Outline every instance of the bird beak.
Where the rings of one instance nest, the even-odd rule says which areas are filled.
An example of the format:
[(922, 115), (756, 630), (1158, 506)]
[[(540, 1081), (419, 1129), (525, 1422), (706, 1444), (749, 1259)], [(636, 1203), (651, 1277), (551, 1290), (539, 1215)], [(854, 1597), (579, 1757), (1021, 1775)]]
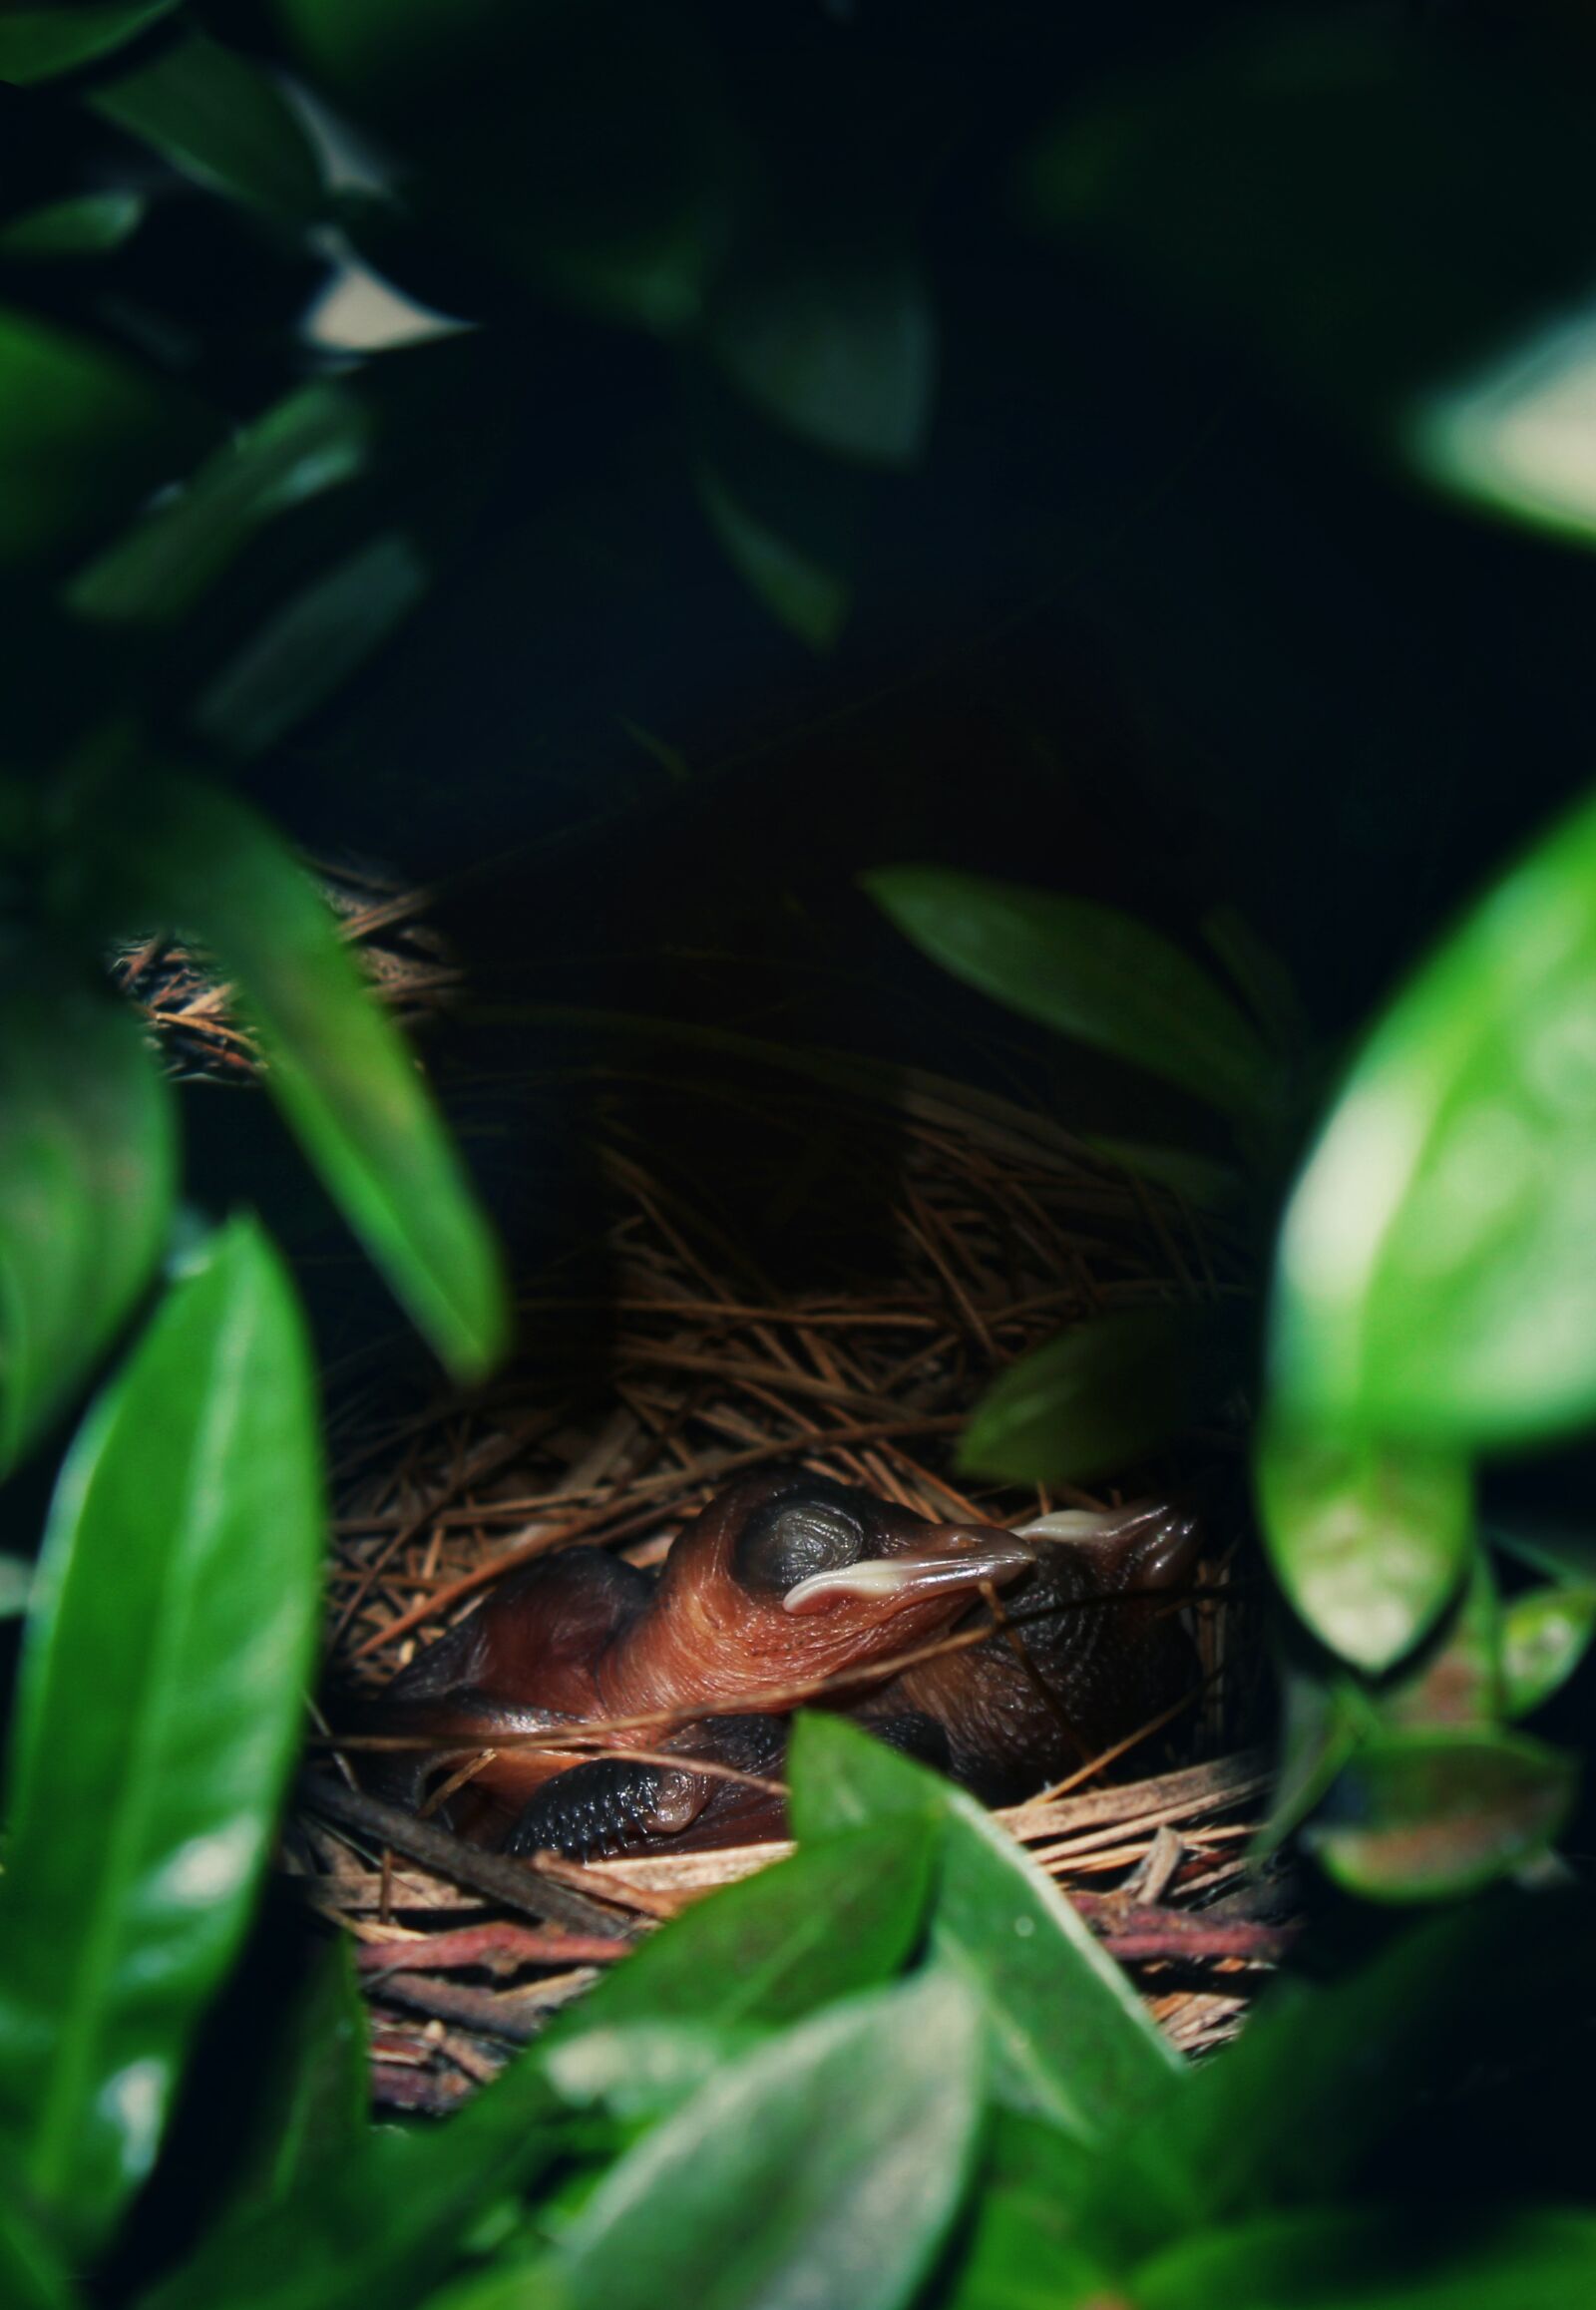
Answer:
[(1036, 1562), (1035, 1550), (1018, 1537), (993, 1527), (931, 1527), (910, 1554), (889, 1558), (866, 1558), (838, 1570), (815, 1575), (796, 1584), (783, 1599), (788, 1614), (809, 1615), (842, 1602), (884, 1601), (899, 1606), (942, 1592), (976, 1591), (986, 1582), (1002, 1583), (1013, 1579)]

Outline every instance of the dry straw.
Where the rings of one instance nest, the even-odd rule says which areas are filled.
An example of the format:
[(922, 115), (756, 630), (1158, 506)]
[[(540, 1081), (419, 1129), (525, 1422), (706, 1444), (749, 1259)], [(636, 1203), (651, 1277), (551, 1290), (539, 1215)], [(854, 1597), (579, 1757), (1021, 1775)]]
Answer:
[[(792, 1068), (764, 1079), (702, 1067), (668, 1084), (668, 1105), (707, 1126), (672, 1142), (639, 1112), (636, 1086), (604, 1068), (595, 1156), (607, 1207), (601, 1288), (592, 1289), (592, 1258), (553, 1264), (522, 1300), (528, 1349), (519, 1366), (472, 1400), (405, 1398), (390, 1379), (366, 1385), (334, 1424), (336, 1551), (328, 1624), (334, 1681), (379, 1684), (508, 1568), (558, 1548), (596, 1545), (655, 1565), (682, 1524), (732, 1471), (791, 1457), (935, 1516), (1015, 1524), (1060, 1503), (1100, 1504), (1200, 1477), (1212, 1498), (1239, 1498), (1235, 1433), (1202, 1434), (1104, 1493), (1022, 1491), (958, 1474), (955, 1447), (969, 1410), (996, 1373), (1066, 1326), (1156, 1302), (1244, 1293), (1246, 1266), (1222, 1226), (1015, 1105), (933, 1077), (897, 1072), (890, 1106), (847, 1061)], [(394, 1815), (357, 1792), (357, 1757), (335, 1750), (296, 1823), (288, 1858), (312, 1907), (354, 1938), (373, 2004), (376, 2092), (386, 2104), (439, 2112), (454, 2105), (660, 1918), (779, 1855), (780, 1846), (528, 1867), (462, 1848), (433, 1822)], [(1002, 1818), (1126, 1964), (1173, 2041), (1196, 2053), (1229, 2035), (1289, 1931), (1244, 1866), (1267, 1790), (1264, 1764), (1246, 1745), (1258, 1700), (1245, 1585), (1232, 1570), (1241, 1517), (1220, 1511), (1191, 1611), (1201, 1667), (1191, 1695), (1127, 1756), (1105, 1758)], [(771, 1196), (805, 1163), (814, 1173), (796, 1205), (748, 1228), (749, 1179), (718, 1178), (706, 1153), (733, 1107), (767, 1153)], [(455, 1781), (473, 1768), (464, 1754), (444, 1768)]]

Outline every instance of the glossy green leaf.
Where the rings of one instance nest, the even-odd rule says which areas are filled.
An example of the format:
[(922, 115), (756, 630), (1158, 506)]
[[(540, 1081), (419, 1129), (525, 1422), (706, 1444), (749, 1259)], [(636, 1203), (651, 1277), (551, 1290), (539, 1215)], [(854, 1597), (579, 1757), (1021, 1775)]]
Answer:
[(536, 2060), (524, 2054), (441, 2129), (417, 2132), (370, 2128), (362, 2145), (340, 2159), (308, 2158), (298, 2167), (291, 2195), (240, 2223), (206, 2233), (194, 2254), (141, 2300), (140, 2310), (372, 2310), (372, 2304), (414, 2304), (446, 2275), (482, 2214), (523, 2190), (552, 2162), (560, 2145), (560, 2106)]
[(1273, 1065), (1256, 1031), (1208, 973), (1159, 932), (1111, 907), (927, 865), (877, 870), (861, 879), (868, 894), (922, 951), (966, 982), (1030, 1018), (1155, 1073), (1235, 1118), (1256, 1119), (1275, 1095)]
[(83, 616), (106, 621), (158, 624), (178, 619), (198, 605), (257, 530), (279, 515), (361, 474), (370, 453), (372, 429), (368, 412), (354, 394), (337, 384), (307, 385), (279, 403), (206, 461), (182, 489), (161, 501), (73, 579), (65, 598)]
[(704, 466), (698, 473), (699, 496), (718, 540), (741, 578), (781, 623), (816, 650), (829, 649), (845, 622), (852, 596), (852, 583), (839, 568), (809, 547), (784, 534), (772, 521), (752, 512), (714, 471)]
[(961, 1467), (1021, 1482), (1066, 1483), (1121, 1469), (1176, 1436), (1233, 1389), (1240, 1375), (1232, 1321), (1209, 1306), (1158, 1306), (1080, 1324), (1008, 1366), (981, 1398), (959, 1445)]
[(1373, 1696), (1373, 1708), (1382, 1726), (1395, 1731), (1471, 1730), (1493, 1726), (1502, 1713), (1501, 1609), (1487, 1556), (1476, 1550), (1463, 1585), (1446, 1616), (1414, 1656)]
[(312, 1950), (307, 1976), (287, 2010), (260, 2085), (250, 2143), (221, 2219), (235, 2224), (274, 2208), (289, 2208), (302, 2190), (313, 2190), (320, 2172), (363, 2154), (369, 2133), (370, 2090), (367, 2014), (348, 1939), (341, 1936)]
[(1270, 1046), (1285, 1055), (1300, 1052), (1309, 1040), (1309, 1025), (1298, 987), (1285, 960), (1237, 909), (1225, 906), (1206, 913), (1200, 925), (1203, 937), (1224, 967)]
[(1242, 1174), (1234, 1167), (1184, 1148), (1082, 1133), (1081, 1145), (1128, 1173), (1166, 1187), (1199, 1209), (1218, 1212), (1233, 1209), (1242, 1198)]
[(314, 215), (322, 200), (321, 171), (301, 124), (274, 81), (261, 66), (196, 31), (94, 94), (88, 100), (95, 112), (143, 141), (200, 184), (242, 200), (271, 215), (302, 223)]
[(413, 163), (421, 203), (445, 214), (510, 276), (612, 320), (671, 335), (695, 324), (737, 222), (742, 184), (740, 138), (724, 96), (717, 52), (694, 12), (655, 0), (585, 0), (582, 6), (528, 8), (519, 0), (274, 0), (273, 13), (312, 79)]
[(401, 532), (380, 535), (322, 575), (270, 618), (258, 633), (217, 674), (195, 706), (195, 727), (208, 740), (232, 753), (248, 756), (273, 746), (297, 723), (326, 701), (391, 635), (424, 595), (429, 579), (428, 568), (415, 545)]
[(1055, 1886), (984, 1807), (966, 1793), (837, 1718), (815, 1714), (797, 1718), (788, 1762), (792, 1817), (800, 1839), (904, 1815), (930, 1815), (941, 1822), (941, 1864), (932, 1913), (932, 1951), (967, 1981), (983, 2010), (998, 2096), (1024, 2116), (1040, 2116), (1088, 2141), (1122, 2113), (1161, 2093), (1181, 2067), (1126, 1980)]
[(621, 2158), (569, 2228), (554, 2259), (558, 2295), (578, 2310), (657, 2310), (661, 2303), (696, 2305), (698, 2310), (773, 2310), (804, 2301), (831, 2310), (895, 2310), (908, 2302), (960, 2208), (981, 2111), (981, 2030), (978, 2009), (955, 1974), (935, 1967), (913, 1983), (829, 2008), (730, 2065)]
[(827, 451), (894, 468), (914, 464), (923, 450), (929, 425), (936, 373), (936, 329), (930, 298), (910, 248), (900, 243), (856, 237), (849, 246), (776, 255), (761, 249), (758, 263), (726, 280), (713, 298), (705, 326), (706, 346), (739, 388), (770, 417)]
[(267, 1060), (266, 1082), (355, 1231), (439, 1352), (462, 1375), (483, 1372), (503, 1349), (508, 1328), (507, 1296), (496, 1247), (457, 1154), (398, 1028), (371, 997), (318, 893), (275, 835), (243, 805), (221, 792), (151, 772), (128, 802), (97, 821), (103, 864), (129, 920), (183, 929), (211, 954), (258, 1029)]
[(1491, 1518), (1481, 1529), (1491, 1544), (1538, 1573), (1572, 1586), (1596, 1585), (1596, 1534), (1537, 1519), (1531, 1520), (1515, 1517), (1510, 1523)]
[(1316, 1808), (1375, 1721), (1373, 1705), (1363, 1690), (1331, 1667), (1322, 1668), (1288, 1657), (1281, 1665), (1280, 1754), (1268, 1819), (1257, 1837), (1255, 1849), (1260, 1855), (1272, 1852)]
[(560, 2094), (578, 2105), (601, 2101), (612, 2114), (627, 2118), (655, 2114), (704, 2082), (731, 2050), (834, 1999), (885, 1983), (907, 1961), (920, 1931), (930, 1889), (935, 1830), (929, 1817), (907, 1814), (820, 1840), (770, 1869), (721, 1890), (641, 1945), (540, 2043), (539, 2058)]
[(1596, 2294), (1596, 2216), (1583, 2209), (1457, 2207), (1438, 2215), (1432, 2206), (1305, 2212), (1183, 2240), (1134, 2271), (1122, 2296), (1136, 2310), (1567, 2310)]
[(176, 1159), (173, 1102), (126, 1007), (70, 980), (54, 987), (24, 979), (0, 1000), (0, 1472), (10, 1467), (81, 1387), (149, 1280), (166, 1241), (173, 1205)]
[(999, 2111), (985, 2157), (973, 2206), (969, 2235), (944, 2291), (937, 2294), (938, 2310), (1070, 2310), (1071, 2305), (1112, 2301), (1111, 2270), (1083, 2239), (1091, 2205), (1102, 2189), (1102, 2175), (1091, 2152), (1054, 2128)]
[(1521, 2060), (1523, 2045), (1543, 2041), (1588, 1978), (1591, 1910), (1583, 1894), (1497, 1893), (1405, 1925), (1358, 1970), (1328, 1984), (1300, 1974), (1270, 1985), (1237, 2043), (1203, 2065), (1149, 2117), (1126, 2126), (1108, 2148), (1112, 2187), (1096, 2199), (1096, 2224), (1125, 2258), (1155, 2251), (1176, 2236), (1297, 2207), (1339, 2203), (1363, 2183), (1387, 2187), (1411, 2147), (1417, 2112), (1452, 2093), (1481, 2063)]
[(0, 2126), (29, 2189), (79, 2245), (99, 2244), (152, 2164), (193, 2032), (241, 1939), (293, 1752), (313, 1651), (322, 1535), (316, 1411), (307, 1338), (282, 1267), (253, 1222), (237, 1222), (217, 1237), (170, 1295), (72, 1447), (52, 1511), (24, 1648), (6, 1810), (10, 1834), (0, 1913)]
[(12, 2310), (69, 2310), (81, 2300), (56, 2252), (34, 2223), (19, 2208), (0, 2197), (0, 2299)]
[(1507, 1715), (1517, 1717), (1541, 1707), (1577, 1669), (1596, 1634), (1596, 1584), (1568, 1584), (1532, 1590), (1512, 1598), (1503, 1608), (1501, 1630), (1501, 1663)]
[(1470, 1478), (1465, 1463), (1445, 1453), (1300, 1429), (1278, 1419), (1265, 1426), (1258, 1442), (1255, 1473), (1264, 1531), (1274, 1568), (1294, 1608), (1315, 1634), (1340, 1655), (1375, 1673), (1388, 1668), (1418, 1640), (1457, 1589), (1468, 1561), (1472, 1527)]
[(117, 48), (176, 8), (179, 0), (88, 0), (88, 4), (64, 6), (57, 0), (55, 5), (23, 5), (7, 9), (0, 17), (0, 80), (26, 85), (73, 69)]
[(0, 309), (0, 456), (8, 481), (0, 500), (0, 565), (68, 553), (185, 465), (214, 427), (185, 396), (109, 348), (17, 311)]
[(1038, 153), (1030, 193), (1042, 221), (1088, 244), (1140, 293), (1160, 292), (1242, 353), (1264, 352), (1307, 394), (1367, 421), (1400, 418), (1416, 386), (1454, 378), (1458, 366), (1589, 287), (1582, 210), (1591, 184), (1580, 89), (1583, 54), (1547, 23), (1515, 50), (1510, 71), (1491, 43), (1413, 38), (1409, 20), (1382, 9), (1231, 10), (1192, 22), (1189, 42), (1127, 45), (1125, 74), (1101, 77)]
[(1476, 1889), (1543, 1851), (1559, 1833), (1572, 1809), (1578, 1780), (1572, 1758), (1520, 1735), (1484, 1730), (1471, 1732), (1390, 1733), (1363, 1743), (1338, 1780), (1309, 1836), (1317, 1858), (1338, 1883), (1368, 1898), (1400, 1901), (1448, 1898)]
[(0, 1619), (14, 1619), (26, 1612), (32, 1588), (34, 1567), (25, 1560), (10, 1556), (0, 1556)]
[(1596, 805), (1586, 804), (1498, 883), (1388, 1009), (1356, 1064), (1293, 1198), (1282, 1237), (1274, 1327), (1274, 1362), (1282, 1395), (1303, 1409), (1472, 1450), (1533, 1441), (1589, 1419), (1596, 1408), (1596, 1241), (1588, 1221), (1596, 1191)]
[(118, 247), (136, 231), (145, 213), (145, 200), (140, 194), (122, 190), (69, 197), (29, 211), (0, 227), (0, 258), (45, 260), (101, 255)]

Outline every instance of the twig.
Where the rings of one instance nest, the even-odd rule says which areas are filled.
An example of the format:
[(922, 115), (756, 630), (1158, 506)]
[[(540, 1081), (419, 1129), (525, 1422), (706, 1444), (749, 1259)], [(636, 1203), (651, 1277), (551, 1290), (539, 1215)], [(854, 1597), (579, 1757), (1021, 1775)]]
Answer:
[(536, 1860), (511, 1860), (478, 1849), (394, 1805), (346, 1788), (321, 1774), (303, 1774), (298, 1793), (306, 1807), (324, 1819), (375, 1838), (444, 1875), (524, 1914), (553, 1920), (578, 1932), (626, 1936), (636, 1929), (607, 1913), (596, 1901), (552, 1879)]

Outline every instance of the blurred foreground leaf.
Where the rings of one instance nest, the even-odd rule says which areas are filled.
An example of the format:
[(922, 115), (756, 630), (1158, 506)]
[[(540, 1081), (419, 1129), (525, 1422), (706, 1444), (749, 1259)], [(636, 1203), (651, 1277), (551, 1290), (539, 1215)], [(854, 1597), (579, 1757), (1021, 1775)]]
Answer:
[(215, 790), (151, 772), (128, 803), (96, 822), (103, 872), (120, 899), (121, 929), (156, 924), (191, 934), (213, 959), (260, 1032), (269, 1086), (357, 1235), (442, 1356), (459, 1375), (481, 1374), (498, 1357), (508, 1332), (507, 1294), (496, 1246), (455, 1149), (400, 1032), (366, 988), (321, 897), (275, 835), (242, 804)]
[(0, 2196), (0, 2299), (12, 2310), (70, 2310), (80, 2299), (58, 2257), (30, 2219)]
[(359, 2144), (339, 2158), (315, 2157), (296, 2163), (291, 2193), (205, 2235), (195, 2254), (141, 2299), (141, 2310), (369, 2310), (378, 2302), (399, 2310), (421, 2300), (455, 2263), (465, 2235), (482, 2215), (527, 2187), (557, 2154), (559, 2107), (536, 2060), (522, 2056), (441, 2129), (415, 2132), (367, 2127)]
[(1023, 2116), (1040, 2116), (1089, 2141), (1116, 2116), (1167, 2091), (1180, 2061), (1155, 2029), (1122, 1971), (1102, 1950), (1057, 1888), (975, 1798), (836, 1717), (802, 1713), (795, 1722), (788, 1762), (792, 1819), (801, 1840), (910, 1813), (940, 1821), (940, 1868), (932, 1911), (932, 1953), (967, 1980), (985, 2015), (997, 2094)]
[(887, 239), (871, 244), (856, 237), (849, 244), (780, 256), (761, 248), (759, 264), (729, 278), (714, 298), (704, 327), (707, 346), (729, 376), (764, 411), (797, 434), (834, 453), (893, 467), (912, 465), (923, 449), (930, 418), (936, 359), (935, 322), (926, 288), (908, 246)]
[(1465, 1463), (1447, 1454), (1302, 1430), (1276, 1420), (1263, 1428), (1257, 1450), (1257, 1486), (1264, 1533), (1277, 1574), (1294, 1608), (1314, 1633), (1335, 1652), (1369, 1671), (1382, 1672), (1412, 1647), (1458, 1587), (1468, 1560), (1472, 1529), (1470, 1477)]
[(159, 625), (184, 615), (200, 602), (258, 529), (272, 518), (360, 474), (371, 446), (371, 418), (356, 396), (337, 384), (308, 385), (276, 405), (206, 461), (176, 495), (166, 497), (74, 578), (66, 594), (70, 607), (90, 618)]
[(1596, 1412), (1596, 805), (1584, 804), (1496, 885), (1388, 1009), (1354, 1068), (1293, 1198), (1282, 1237), (1274, 1328), (1276, 1380), (1286, 1402), (1307, 1412), (1471, 1450), (1527, 1443), (1582, 1423)]
[(87, 4), (66, 6), (55, 0), (50, 5), (17, 5), (0, 14), (0, 80), (28, 84), (62, 73), (110, 52), (176, 8), (179, 0), (87, 0)]
[[(955, 1975), (935, 1967), (913, 1983), (833, 2006), (730, 2065), (620, 2159), (568, 2229), (545, 2274), (539, 2271), (524, 2299), (566, 2303), (574, 2310), (657, 2310), (660, 2303), (696, 2305), (698, 2310), (776, 2310), (800, 2302), (824, 2303), (827, 2310), (899, 2310), (910, 2298), (961, 2207), (981, 2107), (981, 2034), (977, 2007)], [(520, 2300), (515, 2276), (464, 2287), (448, 2299), (458, 2310)]]
[(145, 213), (145, 198), (132, 192), (115, 191), (72, 196), (26, 212), (0, 227), (0, 258), (44, 260), (101, 255), (121, 245), (138, 227)]
[(953, 974), (1024, 1015), (1153, 1072), (1236, 1118), (1255, 1121), (1273, 1097), (1273, 1065), (1257, 1032), (1207, 972), (1158, 932), (1111, 907), (937, 867), (895, 867), (864, 875), (862, 886), (906, 936)]
[(312, 218), (322, 199), (320, 170), (303, 128), (275, 82), (261, 66), (196, 31), (118, 80), (94, 90), (88, 101), (96, 112), (149, 145), (176, 168), (205, 187), (238, 198), (272, 215), (300, 224)]
[(738, 499), (724, 480), (708, 466), (701, 466), (697, 478), (700, 497), (711, 526), (738, 574), (781, 623), (816, 650), (830, 648), (845, 621), (853, 590), (846, 575), (811, 547), (801, 544)]
[(14, 310), (0, 309), (0, 457), (8, 482), (0, 501), (0, 565), (55, 556), (83, 545), (102, 524), (123, 514), (145, 493), (181, 470), (213, 429), (209, 421), (182, 394), (110, 348)]
[(1275, 2216), (1235, 2230), (1196, 2235), (1158, 2255), (1131, 2274), (1125, 2299), (1138, 2310), (1569, 2310), (1596, 2290), (1596, 2217), (1583, 2209), (1450, 2210), (1441, 2218), (1432, 2206), (1398, 2204), (1368, 2211), (1327, 2210)]
[(1513, 1716), (1527, 1715), (1542, 1706), (1571, 1676), (1587, 1652), (1596, 1631), (1596, 1584), (1569, 1584), (1532, 1590), (1512, 1598), (1502, 1610), (1501, 1659), (1506, 1714)]
[(1336, 1881), (1367, 1898), (1404, 1901), (1449, 1898), (1474, 1890), (1545, 1850), (1562, 1828), (1573, 1806), (1577, 1777), (1573, 1759), (1521, 1735), (1482, 1729), (1474, 1732), (1387, 1733), (1362, 1744), (1333, 1787), (1324, 1809), (1309, 1833), (1316, 1855)]
[(175, 1185), (174, 1105), (129, 1011), (106, 996), (71, 983), (29, 986), (25, 980), (0, 1001), (0, 1473), (8, 1470), (82, 1385), (152, 1274), (168, 1235)]
[(201, 736), (230, 754), (249, 756), (275, 745), (292, 727), (328, 699), (388, 638), (421, 599), (430, 580), (426, 562), (408, 536), (395, 530), (378, 536), (326, 571), (266, 620), (261, 629), (217, 673), (197, 703), (193, 723)]
[(1132, 2256), (1156, 2252), (1172, 2238), (1309, 2206), (1339, 2206), (1362, 2185), (1388, 2188), (1411, 2147), (1421, 2111), (1495, 2059), (1516, 2060), (1586, 1995), (1591, 1909), (1583, 1894), (1502, 1892), (1403, 1926), (1361, 1968), (1330, 1984), (1288, 1975), (1268, 1988), (1239, 2040), (1190, 2076), (1186, 2089), (1122, 2129), (1109, 2148), (1113, 2187), (1093, 2207), (1118, 2249)]
[(6, 1809), (10, 1835), (0, 1914), (0, 2124), (29, 2187), (79, 2249), (100, 2244), (153, 2161), (192, 2035), (241, 1938), (290, 1762), (312, 1656), (322, 1532), (315, 1405), (304, 1327), (280, 1264), (252, 1222), (230, 1226), (165, 1301), (128, 1364), (94, 1410), (68, 1456), (52, 1513), (24, 1647)]
[(1114, 2301), (1110, 2269), (1081, 2237), (1089, 2210), (1102, 2185), (1102, 2170), (1090, 2152), (1053, 2127), (999, 2111), (984, 2158), (967, 2238), (945, 2292), (935, 2296), (940, 2310), (1074, 2310), (1074, 2306)]
[(541, 2043), (538, 2057), (558, 2091), (578, 2106), (601, 2100), (611, 2114), (631, 2118), (654, 2115), (706, 2081), (731, 2052), (834, 1999), (881, 1984), (906, 1962), (919, 1934), (929, 1893), (935, 1836), (931, 1820), (907, 1814), (807, 1844), (793, 1856), (708, 1898), (645, 1942)]
[(319, 2171), (363, 2153), (369, 2131), (370, 2088), (368, 2014), (353, 1963), (353, 1943), (341, 1937), (313, 1947), (306, 1979), (282, 2019), (261, 2086), (251, 2142), (220, 2221), (231, 2223), (292, 2202), (299, 2191), (314, 2188)]
[(1009, 1365), (982, 1397), (959, 1444), (960, 1467), (1016, 1481), (1049, 1484), (1075, 1482), (1119, 1468), (1170, 1440), (1234, 1389), (1240, 1375), (1234, 1323), (1208, 1306), (1184, 1305), (1139, 1310), (1080, 1324)]

